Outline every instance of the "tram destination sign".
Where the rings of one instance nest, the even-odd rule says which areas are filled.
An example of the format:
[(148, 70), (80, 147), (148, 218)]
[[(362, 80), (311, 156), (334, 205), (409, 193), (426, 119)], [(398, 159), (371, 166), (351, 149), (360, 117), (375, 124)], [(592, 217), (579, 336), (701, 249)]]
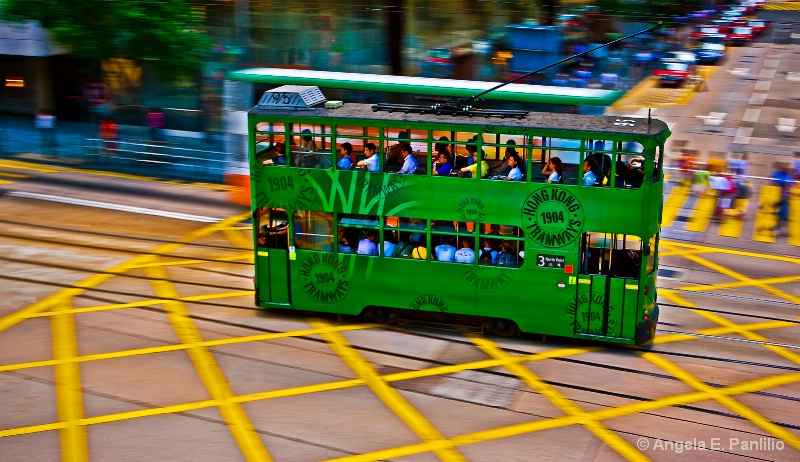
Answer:
[(537, 257), (537, 267), (554, 268), (564, 268), (565, 264), (565, 257), (563, 256), (554, 255), (538, 254)]

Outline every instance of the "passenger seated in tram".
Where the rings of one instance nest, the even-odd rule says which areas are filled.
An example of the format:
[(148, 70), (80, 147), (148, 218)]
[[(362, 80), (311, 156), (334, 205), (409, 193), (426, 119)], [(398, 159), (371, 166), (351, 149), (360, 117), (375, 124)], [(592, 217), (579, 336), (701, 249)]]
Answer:
[(517, 256), (514, 248), (509, 241), (504, 241), (502, 245), (499, 253), (496, 258), (496, 266), (517, 267)]
[(499, 252), (496, 248), (496, 242), (487, 238), (482, 240), (482, 245), (480, 250), (479, 263), (481, 265), (495, 265), (496, 263)]
[(585, 186), (594, 186), (596, 182), (596, 177), (593, 170), (596, 166), (596, 162), (592, 157), (587, 157), (584, 161), (583, 165), (583, 169), (584, 175), (583, 174), (582, 184)]
[(432, 168), (432, 175), (437, 176), (449, 176), (452, 169), (452, 165), (450, 162), (450, 152), (439, 152), (437, 160), (433, 163)]
[(626, 186), (633, 188), (638, 188), (642, 185), (644, 176), (643, 167), (644, 157), (636, 156), (629, 159), (628, 164), (628, 168), (625, 180)]
[(311, 133), (311, 130), (307, 129), (302, 129), (300, 140), (300, 145), (296, 147), (293, 151), (295, 155), (294, 161), (296, 166), (310, 168), (317, 166), (318, 162), (316, 151), (316, 146)]
[(435, 251), (436, 259), (439, 261), (453, 262), (454, 260), (457, 249), (451, 245), (452, 240), (452, 236), (448, 235), (441, 235), (442, 244), (435, 247)]
[(281, 165), (285, 166), (287, 162), (286, 161), (286, 153), (285, 144), (281, 142), (276, 142), (273, 147), (274, 152), (275, 156), (267, 159), (262, 162), (263, 165)]
[[(390, 146), (386, 150), (386, 157), (384, 165), (385, 169), (393, 171), (403, 165), (402, 149), (404, 145), (408, 145), (409, 143), (405, 141), (400, 141)], [(405, 139), (409, 138), (409, 134), (406, 132), (399, 132), (397, 139)]]
[(595, 160), (595, 166), (593, 167), (593, 171), (596, 181), (599, 185), (607, 185), (606, 181), (610, 174), (612, 159), (610, 155), (599, 151), (603, 150), (605, 143), (600, 140), (594, 142), (594, 149), (598, 151), (592, 152), (592, 153), (588, 156)]
[(357, 253), (363, 255), (378, 255), (378, 249), (375, 243), (376, 236), (377, 234), (375, 230), (368, 230), (366, 234), (361, 237), (363, 238), (359, 241), (358, 246)]
[(343, 142), (340, 146), (339, 150), (340, 158), (337, 163), (337, 168), (341, 170), (351, 170), (354, 165), (352, 155), (352, 151), (353, 149), (351, 143), (347, 142)]
[(471, 238), (463, 237), (461, 240), (461, 248), (457, 250), (454, 257), (454, 261), (458, 263), (463, 263), (470, 264), (474, 263), (475, 257), (475, 253), (472, 247), (473, 243)]
[[(504, 157), (502, 163), (497, 166), (492, 168), (493, 174), (498, 177), (506, 177), (511, 169), (508, 164), (508, 160), (510, 155), (515, 154), (519, 155), (516, 150), (513, 146), (507, 146), (504, 153)], [(515, 140), (510, 139), (506, 141), (506, 144), (512, 145), (516, 144)]]
[(350, 241), (347, 236), (342, 235), (339, 242), (338, 248), (339, 252), (344, 253), (355, 253), (353, 246), (350, 243)]
[(510, 181), (519, 181), (523, 179), (523, 175), (520, 168), (521, 160), (515, 152), (509, 155), (507, 160), (508, 164), (509, 170), (505, 176), (499, 176), (496, 178)]
[(375, 144), (369, 141), (364, 147), (364, 153), (366, 157), (365, 159), (358, 162), (357, 166), (366, 170), (373, 173), (376, 173), (380, 171), (379, 159), (376, 153), (377, 148)]
[(625, 188), (625, 179), (628, 173), (628, 165), (622, 160), (620, 159), (616, 161), (615, 172), (614, 189)]
[(383, 237), (383, 255), (386, 257), (393, 257), (393, 252), (396, 246), (394, 232), (384, 230)]
[[(459, 170), (459, 176), (470, 177), (474, 177), (476, 173), (478, 164), (476, 159), (479, 157), (480, 159), (481, 177), (486, 177), (488, 174), (489, 166), (485, 159), (485, 153), (482, 149), (480, 155), (478, 155), (476, 146), (468, 144), (465, 147), (468, 153), (468, 166), (464, 167)], [(468, 142), (473, 143), (477, 142), (477, 137), (474, 137)]]
[(402, 144), (401, 153), (403, 160), (402, 168), (400, 169), (399, 174), (414, 174), (418, 167), (418, 162), (413, 154), (413, 150), (410, 144)]
[(559, 157), (551, 157), (543, 168), (541, 173), (548, 176), (545, 182), (548, 183), (563, 184), (563, 163)]

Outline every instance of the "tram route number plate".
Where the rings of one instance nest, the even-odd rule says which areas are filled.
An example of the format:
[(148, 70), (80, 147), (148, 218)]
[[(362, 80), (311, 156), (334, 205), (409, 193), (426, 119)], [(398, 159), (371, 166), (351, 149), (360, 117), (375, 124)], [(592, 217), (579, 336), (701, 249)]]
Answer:
[(564, 268), (565, 264), (565, 257), (563, 256), (554, 255), (538, 254), (537, 257), (537, 267), (554, 268)]

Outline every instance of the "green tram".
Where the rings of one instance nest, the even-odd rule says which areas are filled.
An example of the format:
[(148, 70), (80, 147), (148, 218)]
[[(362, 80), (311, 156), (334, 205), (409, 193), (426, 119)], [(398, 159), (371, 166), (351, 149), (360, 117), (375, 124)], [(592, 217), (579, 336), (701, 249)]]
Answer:
[[(255, 247), (255, 298), (258, 307), (356, 315), (388, 323), (407, 318), (479, 323), (484, 330), (504, 336), (521, 332), (640, 345), (653, 339), (658, 316), (656, 301), (657, 252), (662, 205), (663, 175), (660, 163), (669, 130), (663, 121), (569, 114), (531, 113), (518, 118), (475, 117), (379, 111), (368, 105), (345, 103), (285, 108), (317, 88), (285, 86), (265, 93), (260, 103), (248, 112), (249, 155)], [(511, 180), (496, 173), (513, 163), (505, 158), (512, 156), (522, 178)], [(442, 163), (441, 151), (449, 153), (452, 170), (446, 175)], [(548, 183), (554, 164), (560, 164), (560, 181)], [(400, 146), (403, 167), (392, 157)]]

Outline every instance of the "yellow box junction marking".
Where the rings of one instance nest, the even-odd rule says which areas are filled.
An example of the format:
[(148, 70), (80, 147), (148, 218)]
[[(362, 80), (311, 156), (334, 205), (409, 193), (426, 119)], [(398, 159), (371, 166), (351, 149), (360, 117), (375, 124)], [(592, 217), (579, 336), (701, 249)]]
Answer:
[(770, 420), (749, 407), (737, 401), (725, 393), (717, 393), (717, 389), (700, 380), (673, 362), (663, 357), (653, 353), (643, 353), (639, 355), (684, 383), (699, 391), (709, 393), (711, 398), (762, 429), (776, 437), (781, 439), (795, 448), (800, 449), (800, 439), (789, 431), (775, 424)]
[(59, 421), (63, 422), (66, 426), (60, 429), (60, 439), (62, 460), (66, 462), (77, 462), (88, 461), (88, 449), (86, 427), (75, 423), (85, 417), (82, 396), (82, 390), (79, 364), (68, 361), (78, 356), (76, 332), (76, 328), (73, 314), (61, 311), (71, 309), (71, 304), (66, 301), (55, 307), (56, 313), (51, 319), (53, 356), (55, 360), (62, 361), (54, 367), (55, 386)]
[[(240, 404), (231, 402), (232, 392), (225, 377), (209, 349), (205, 347), (189, 348), (187, 352), (209, 394), (217, 404), (221, 414), (243, 454), (248, 461), (268, 461), (272, 460), (244, 410)], [(178, 301), (170, 301), (163, 304), (179, 339), (185, 344), (203, 343), (203, 338), (191, 318), (184, 304)], [(151, 284), (157, 296), (173, 299), (180, 297), (169, 279), (169, 275), (163, 267), (157, 266), (143, 269), (145, 276), (151, 279)]]
[[(356, 350), (350, 346), (349, 342), (338, 332), (327, 332), (320, 335), (337, 354), (376, 395), (383, 402), (425, 442), (430, 443), (445, 441), (445, 439), (432, 424), (409, 403), (377, 373), (370, 363)], [(466, 459), (453, 448), (442, 447), (434, 450), (437, 456), (444, 461), (466, 461)], [(311, 320), (310, 325), (316, 328), (325, 328), (330, 326), (325, 322), (320, 320)]]
[[(555, 388), (544, 381), (523, 364), (512, 362), (504, 365), (507, 369), (532, 389), (539, 393), (568, 416), (583, 415), (585, 411)], [(637, 460), (646, 461), (650, 460), (644, 454), (600, 422), (595, 421), (582, 424), (588, 430), (627, 460), (633, 461)], [(501, 349), (493, 342), (483, 337), (467, 334), (468, 338), (490, 357), (501, 360), (513, 357)]]

